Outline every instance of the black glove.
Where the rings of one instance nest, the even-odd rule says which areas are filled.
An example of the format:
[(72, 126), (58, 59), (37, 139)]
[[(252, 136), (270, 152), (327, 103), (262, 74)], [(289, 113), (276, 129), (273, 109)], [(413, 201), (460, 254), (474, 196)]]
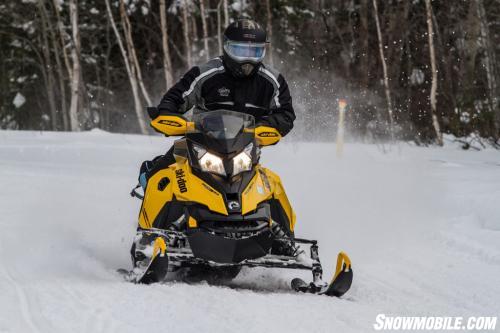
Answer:
[(160, 112), (159, 111), (157, 107), (147, 107), (146, 109), (148, 114), (151, 119), (152, 120), (153, 120), (157, 117), (158, 117)]

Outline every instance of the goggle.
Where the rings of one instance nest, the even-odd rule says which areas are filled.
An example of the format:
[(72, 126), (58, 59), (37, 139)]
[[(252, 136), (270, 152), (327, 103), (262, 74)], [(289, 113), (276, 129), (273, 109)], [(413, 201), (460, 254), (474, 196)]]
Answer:
[(249, 61), (255, 63), (261, 62), (265, 55), (266, 45), (265, 43), (244, 43), (240, 42), (226, 41), (224, 44), (224, 50), (235, 60), (241, 62)]

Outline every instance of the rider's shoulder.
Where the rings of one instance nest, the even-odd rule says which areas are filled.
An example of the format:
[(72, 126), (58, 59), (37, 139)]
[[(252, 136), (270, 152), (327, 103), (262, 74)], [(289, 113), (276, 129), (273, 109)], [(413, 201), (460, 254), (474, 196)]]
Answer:
[(224, 69), (223, 63), (221, 58), (220, 57), (216, 57), (203, 64), (196, 66), (200, 69), (200, 74), (202, 74), (211, 70), (216, 71), (223, 71)]
[(273, 67), (267, 64), (263, 63), (262, 63), (259, 69), (259, 71), (261, 74), (270, 78), (274, 81), (278, 82), (281, 76), (282, 79), (283, 77), (279, 71)]

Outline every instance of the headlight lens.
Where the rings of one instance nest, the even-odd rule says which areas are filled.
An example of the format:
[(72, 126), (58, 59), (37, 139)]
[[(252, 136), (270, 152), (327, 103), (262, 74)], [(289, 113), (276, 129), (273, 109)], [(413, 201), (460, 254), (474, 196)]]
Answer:
[(226, 176), (226, 173), (224, 167), (223, 162), (221, 158), (215, 155), (208, 152), (206, 152), (200, 159), (199, 157), (199, 162), (201, 169), (205, 172), (209, 172), (221, 175), (222, 176)]
[(252, 162), (251, 153), (253, 148), (253, 144), (251, 143), (246, 147), (245, 147), (244, 151), (239, 154), (233, 158), (233, 175), (236, 175), (244, 171), (248, 171), (250, 170), (252, 166)]
[[(220, 157), (206, 151), (208, 150), (194, 144), (194, 150), (198, 159), (200, 167), (203, 172), (208, 172), (217, 174), (223, 176), (227, 175), (225, 170), (223, 161)], [(251, 170), (252, 166), (252, 157), (253, 143), (248, 144), (243, 151), (232, 159), (233, 167), (233, 171), (232, 176), (236, 175), (242, 172)]]

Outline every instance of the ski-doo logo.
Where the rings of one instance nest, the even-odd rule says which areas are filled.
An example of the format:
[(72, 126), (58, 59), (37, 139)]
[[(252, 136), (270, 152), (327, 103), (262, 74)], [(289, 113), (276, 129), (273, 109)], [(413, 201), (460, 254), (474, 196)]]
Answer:
[(228, 97), (230, 93), (230, 90), (228, 88), (224, 87), (218, 89), (219, 96), (224, 97)]
[(177, 182), (179, 189), (180, 192), (183, 193), (187, 192), (186, 180), (184, 179), (185, 175), (183, 170), (181, 169), (175, 171), (176, 175)]
[(159, 120), (158, 123), (161, 124), (169, 126), (177, 127), (181, 127), (183, 126), (179, 123), (174, 121), (163, 119), (164, 120)]
[(229, 201), (228, 204), (229, 209), (232, 210), (236, 210), (240, 209), (240, 204), (236, 201)]
[(261, 137), (277, 137), (278, 135), (277, 133), (271, 132), (263, 132), (258, 135)]

